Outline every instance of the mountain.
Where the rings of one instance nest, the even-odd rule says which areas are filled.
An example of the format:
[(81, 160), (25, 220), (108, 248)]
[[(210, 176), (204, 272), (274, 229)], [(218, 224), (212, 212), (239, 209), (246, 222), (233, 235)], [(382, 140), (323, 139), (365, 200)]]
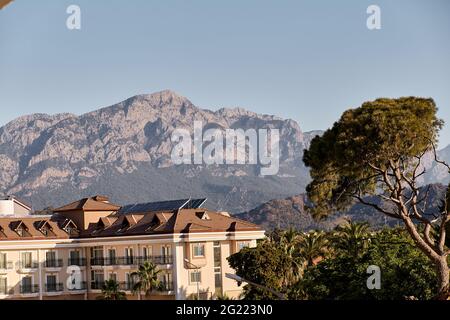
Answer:
[[(375, 228), (380, 228), (386, 226), (392, 226), (398, 224), (397, 220), (386, 217), (378, 212), (374, 209), (358, 203), (352, 206), (348, 211), (334, 214), (323, 221), (315, 221), (308, 212), (307, 208), (309, 204), (305, 194), (301, 194), (296, 196), (290, 197), (284, 199), (272, 200), (257, 207), (251, 210), (237, 214), (234, 216), (260, 225), (267, 230), (272, 230), (276, 228), (286, 229), (292, 227), (298, 230), (305, 231), (314, 229), (329, 230), (340, 224), (347, 219), (354, 221), (365, 221)], [(426, 210), (427, 214), (437, 213), (437, 211), (445, 194), (446, 187), (441, 184), (431, 184), (429, 190), (429, 195)], [(382, 206), (386, 206), (378, 198), (372, 197), (367, 200)]]
[[(445, 184), (450, 184), (450, 178), (449, 171), (447, 167), (441, 164), (434, 161), (434, 156), (431, 156), (430, 164), (426, 167), (427, 171), (424, 183), (428, 184), (430, 183), (439, 182)], [(450, 145), (445, 148), (441, 150), (437, 151), (438, 160), (443, 161), (450, 165)]]
[[(168, 90), (152, 94), (135, 96), (117, 104), (82, 115), (66, 114), (47, 115), (35, 114), (21, 117), (0, 128), (0, 188), (3, 194), (14, 194), (32, 202), (36, 209), (61, 205), (78, 198), (100, 193), (110, 195), (112, 200), (122, 204), (136, 202), (189, 197), (208, 197), (208, 203), (211, 208), (233, 212), (242, 212), (272, 199), (287, 197), (303, 192), (310, 176), (302, 161), (303, 150), (308, 147), (312, 137), (321, 132), (303, 133), (297, 122), (268, 115), (262, 115), (239, 108), (229, 109), (223, 108), (215, 112), (197, 107), (186, 98)], [(276, 176), (261, 176), (259, 165), (174, 165), (170, 156), (174, 144), (171, 139), (174, 130), (180, 128), (192, 129), (194, 121), (202, 121), (205, 130), (209, 128), (230, 129), (260, 129), (275, 128), (280, 130), (280, 170)]]
[[(208, 205), (211, 209), (235, 212), (245, 212), (273, 199), (281, 199), (302, 193), (310, 179), (308, 170), (302, 162), (303, 151), (316, 135), (322, 135), (322, 131), (303, 132), (297, 122), (268, 115), (262, 115), (240, 108), (223, 108), (215, 111), (199, 108), (186, 98), (167, 90), (151, 94), (138, 95), (114, 105), (81, 115), (64, 113), (55, 115), (35, 114), (20, 117), (0, 128), (0, 193), (17, 195), (32, 203), (36, 209), (62, 205), (73, 200), (95, 194), (108, 194), (113, 201), (122, 204), (190, 197), (208, 197)], [(172, 135), (176, 129), (186, 129), (192, 133), (195, 121), (202, 121), (204, 133), (207, 129), (219, 129), (223, 132), (228, 129), (280, 129), (280, 161), (278, 174), (261, 176), (261, 165), (219, 165), (191, 164), (175, 165), (171, 159), (171, 153), (176, 143), (172, 142)], [(433, 167), (430, 157), (425, 165), (429, 170), (424, 182), (435, 181), (444, 177), (442, 168)], [(441, 151), (443, 156), (450, 158), (450, 147)], [(206, 148), (213, 142), (204, 142), (201, 148)]]

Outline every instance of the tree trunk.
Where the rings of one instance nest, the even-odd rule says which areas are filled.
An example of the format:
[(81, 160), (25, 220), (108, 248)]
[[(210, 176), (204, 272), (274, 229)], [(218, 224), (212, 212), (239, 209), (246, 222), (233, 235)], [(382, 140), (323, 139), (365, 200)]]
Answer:
[(416, 243), (418, 247), (431, 261), (435, 265), (437, 273), (438, 279), (438, 292), (437, 299), (447, 299), (449, 292), (449, 269), (447, 259), (447, 255), (440, 255), (424, 241), (417, 230), (416, 226), (410, 218), (406, 218), (404, 214), (403, 218), (407, 231)]
[(447, 300), (449, 296), (449, 269), (446, 256), (443, 256), (437, 264), (437, 271), (439, 279), (439, 283), (438, 284), (439, 288), (438, 299), (443, 300)]

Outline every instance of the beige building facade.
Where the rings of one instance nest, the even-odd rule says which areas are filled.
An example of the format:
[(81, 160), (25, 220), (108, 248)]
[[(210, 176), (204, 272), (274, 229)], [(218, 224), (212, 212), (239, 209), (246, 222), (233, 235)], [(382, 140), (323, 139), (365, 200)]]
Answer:
[(256, 240), (264, 238), (264, 231), (255, 225), (232, 217), (225, 213), (211, 211), (200, 207), (203, 202), (189, 199), (172, 202), (151, 203), (124, 207), (111, 204), (107, 197), (97, 196), (80, 200), (58, 209), (50, 216), (21, 215), (0, 217), (0, 299), (95, 299), (100, 296), (104, 281), (112, 279), (118, 283), (120, 290), (126, 293), (128, 299), (137, 299), (138, 295), (132, 290), (136, 280), (132, 275), (144, 261), (152, 261), (161, 271), (158, 277), (163, 287), (146, 296), (140, 295), (144, 299), (188, 299), (192, 298), (209, 299), (224, 295), (235, 298), (239, 297), (242, 288), (224, 275), (234, 272), (228, 264), (227, 257), (243, 248), (256, 246)]

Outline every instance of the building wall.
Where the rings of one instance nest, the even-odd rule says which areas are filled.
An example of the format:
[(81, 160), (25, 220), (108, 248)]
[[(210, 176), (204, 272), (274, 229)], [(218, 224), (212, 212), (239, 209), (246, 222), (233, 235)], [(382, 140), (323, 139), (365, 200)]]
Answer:
[[(229, 255), (238, 251), (240, 242), (250, 246), (256, 246), (256, 240), (263, 237), (263, 232), (247, 233), (239, 239), (231, 239), (227, 233), (201, 234), (176, 236), (172, 235), (163, 237), (131, 237), (100, 239), (89, 239), (89, 241), (68, 240), (46, 241), (14, 241), (0, 242), (0, 253), (6, 253), (9, 264), (6, 269), (0, 269), (0, 278), (7, 277), (7, 285), (12, 291), (5, 295), (0, 294), (0, 299), (95, 299), (102, 291), (90, 288), (92, 269), (103, 274), (105, 280), (109, 279), (111, 274), (115, 274), (118, 282), (125, 283), (127, 279), (127, 274), (137, 270), (137, 265), (94, 266), (90, 264), (92, 247), (100, 246), (103, 253), (103, 258), (109, 259), (109, 249), (115, 248), (115, 256), (121, 260), (125, 256), (125, 248), (132, 248), (134, 257), (143, 256), (143, 248), (152, 249), (152, 256), (161, 257), (165, 251), (172, 259), (169, 264), (159, 258), (158, 269), (163, 270), (163, 274), (169, 274), (173, 285), (173, 290), (156, 293), (149, 297), (141, 297), (145, 299), (187, 299), (195, 297), (199, 291), (202, 299), (211, 298), (218, 294), (236, 298), (240, 295), (242, 288), (238, 287), (235, 281), (225, 277), (225, 274), (234, 272), (226, 259)], [(79, 250), (81, 258), (86, 258), (86, 265), (79, 268), (81, 281), (86, 283), (86, 290), (68, 291), (67, 279), (71, 276), (67, 266), (71, 250)], [(220, 276), (222, 288), (216, 292), (215, 276), (214, 261), (214, 245), (220, 248)], [(21, 293), (20, 287), (22, 278), (30, 275), (33, 285), (40, 286), (37, 292), (27, 294)], [(55, 275), (58, 283), (62, 284), (63, 290), (56, 292), (46, 292), (46, 281), (47, 275)], [(26, 269), (21, 267), (21, 252), (31, 252), (33, 262), (37, 263), (36, 268)], [(55, 251), (57, 260), (62, 259), (62, 267), (49, 267), (45, 264), (47, 251)], [(198, 243), (204, 245), (204, 257), (193, 257), (193, 245)], [(201, 274), (201, 283), (191, 282), (191, 273), (197, 271), (196, 266)], [(130, 291), (126, 291), (129, 299), (138, 299)]]

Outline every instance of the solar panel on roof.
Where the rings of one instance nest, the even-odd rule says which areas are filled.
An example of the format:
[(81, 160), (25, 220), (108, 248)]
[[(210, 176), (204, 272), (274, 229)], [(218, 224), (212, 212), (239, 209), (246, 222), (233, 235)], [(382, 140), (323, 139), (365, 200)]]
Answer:
[(135, 204), (128, 205), (121, 208), (118, 213), (121, 214), (126, 214), (139, 213), (159, 211), (172, 211), (184, 208), (189, 209), (195, 209), (201, 207), (205, 203), (207, 199), (205, 198), (203, 199), (185, 199), (165, 201), (154, 202)]

